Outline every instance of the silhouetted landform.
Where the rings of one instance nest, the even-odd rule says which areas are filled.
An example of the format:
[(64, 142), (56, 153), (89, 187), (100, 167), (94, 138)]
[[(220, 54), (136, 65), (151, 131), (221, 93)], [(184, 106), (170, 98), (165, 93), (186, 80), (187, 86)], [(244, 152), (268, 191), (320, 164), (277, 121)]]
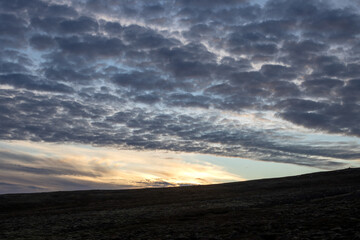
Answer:
[(360, 239), (360, 169), (347, 169), (290, 177), (213, 185), (150, 189), (126, 190), (103, 190), (0, 195), (0, 239), (107, 239), (253, 239)]

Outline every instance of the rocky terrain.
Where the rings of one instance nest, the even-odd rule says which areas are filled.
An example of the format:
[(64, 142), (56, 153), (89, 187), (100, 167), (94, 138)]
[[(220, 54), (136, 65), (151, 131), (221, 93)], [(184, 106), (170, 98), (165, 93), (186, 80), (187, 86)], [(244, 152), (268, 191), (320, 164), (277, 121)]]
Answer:
[(154, 189), (106, 191), (101, 190), (91, 191), (60, 192), (27, 194), (14, 194), (0, 195), (0, 239), (32, 239), (36, 240), (47, 239), (157, 239), (270, 239), (360, 239), (360, 169), (347, 169), (337, 171), (316, 173), (292, 177), (212, 185)]

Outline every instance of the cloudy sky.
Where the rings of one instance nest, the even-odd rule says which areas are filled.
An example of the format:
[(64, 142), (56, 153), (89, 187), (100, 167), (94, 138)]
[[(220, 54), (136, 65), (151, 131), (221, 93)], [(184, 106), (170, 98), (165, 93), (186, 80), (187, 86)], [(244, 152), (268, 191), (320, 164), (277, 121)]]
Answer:
[(173, 186), (214, 183), (299, 174), (309, 172), (360, 166), (360, 3), (355, 0), (339, 1), (305, 0), (162, 0), (141, 1), (137, 0), (0, 0), (0, 193), (88, 189), (101, 189)]

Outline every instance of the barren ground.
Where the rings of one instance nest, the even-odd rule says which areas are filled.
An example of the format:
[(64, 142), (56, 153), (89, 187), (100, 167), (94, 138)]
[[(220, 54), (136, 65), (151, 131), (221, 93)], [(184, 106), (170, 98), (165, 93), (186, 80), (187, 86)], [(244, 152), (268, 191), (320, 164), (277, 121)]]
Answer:
[(348, 169), (338, 171), (317, 173), (292, 177), (251, 181), (214, 185), (171, 188), (109, 191), (108, 190), (19, 194), (0, 195), (0, 239), (32, 239), (36, 240), (47, 239), (152, 239), (259, 239), (360, 239), (360, 169)]

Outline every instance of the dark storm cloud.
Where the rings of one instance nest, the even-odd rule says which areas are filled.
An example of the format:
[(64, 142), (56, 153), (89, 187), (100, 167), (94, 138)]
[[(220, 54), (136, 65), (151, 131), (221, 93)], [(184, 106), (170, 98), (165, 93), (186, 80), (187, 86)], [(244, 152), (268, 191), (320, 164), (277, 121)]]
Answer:
[(208, 108), (209, 106), (209, 104), (212, 99), (206, 96), (201, 96), (203, 95), (197, 96), (195, 96), (189, 93), (185, 94), (179, 94), (173, 94), (169, 96), (169, 101), (171, 105), (186, 107), (187, 106), (195, 107)]
[(46, 91), (51, 92), (58, 92), (69, 93), (74, 92), (72, 88), (66, 85), (61, 83), (49, 82), (43, 79), (38, 79), (37, 76), (28, 75), (24, 74), (16, 74), (18, 73), (14, 74), (0, 75), (0, 84), (5, 84), (13, 86), (17, 88), (24, 88), (30, 90)]
[(77, 12), (74, 8), (67, 6), (69, 5), (62, 5), (55, 4), (47, 6), (46, 10), (42, 12), (43, 15), (48, 16), (53, 16), (55, 15), (59, 17), (75, 17), (79, 14)]
[(23, 73), (28, 71), (25, 67), (20, 64), (11, 62), (0, 62), (0, 73)]
[[(252, 128), (222, 116), (223, 110), (235, 114), (244, 114), (250, 111), (260, 113), (272, 113), (278, 118), (316, 131), (360, 137), (359, 113), (360, 45), (358, 40), (360, 15), (356, 8), (341, 8), (324, 1), (269, 0), (263, 5), (241, 0), (225, 0), (197, 1), (179, 0), (165, 1), (107, 0), (70, 1), (65, 4), (56, 4), (49, 1), (5, 1), (0, 1), (0, 101), (1, 139), (58, 142), (71, 142), (139, 149), (159, 149), (212, 154), (292, 163), (311, 166), (334, 167), (338, 164), (325, 158), (355, 159), (360, 153), (345, 146), (335, 148), (342, 154), (337, 154), (325, 145), (312, 147), (310, 142), (302, 145), (291, 139), (280, 125), (269, 130)], [(205, 117), (205, 112), (212, 113), (214, 118)]]
[(360, 131), (360, 127), (358, 122), (360, 119), (359, 117), (360, 109), (359, 105), (352, 103), (348, 103), (344, 104), (330, 104), (323, 108), (313, 111), (304, 111), (305, 109), (300, 110), (302, 111), (297, 111), (290, 109), (280, 113), (280, 116), (288, 120), (300, 125), (313, 129), (322, 130), (333, 133), (341, 133), (343, 134), (359, 136)]
[(231, 34), (227, 40), (227, 44), (226, 45), (227, 49), (229, 52), (233, 52), (240, 55), (241, 54), (248, 54), (252, 55), (256, 54), (263, 55), (261, 54), (269, 55), (277, 53), (277, 45), (273, 43), (258, 43), (252, 38), (257, 38), (254, 36), (249, 34), (244, 36), (243, 33), (239, 33), (241, 30), (239, 32), (235, 32)]
[(191, 39), (201, 39), (209, 35), (216, 34), (216, 33), (213, 28), (206, 24), (197, 24), (188, 29), (190, 30), (183, 33), (183, 34), (186, 38)]
[(216, 56), (212, 53), (208, 51), (204, 45), (196, 43), (190, 43), (179, 47), (155, 49), (149, 53), (152, 59), (151, 65), (153, 64), (167, 75), (175, 79), (177, 85), (183, 88), (187, 88), (195, 90), (212, 83), (212, 75), (216, 73), (218, 66), (216, 62)]
[(7, 14), (5, 13), (0, 15), (0, 33), (2, 36), (19, 37), (23, 37), (26, 30), (26, 22), (22, 19), (13, 14)]
[(210, 7), (229, 6), (229, 5), (232, 6), (241, 3), (245, 2), (247, 0), (200, 0), (196, 1), (186, 0), (176, 0), (175, 3), (175, 4), (186, 7), (201, 7), (199, 8), (206, 7)]
[(55, 46), (55, 40), (50, 37), (46, 35), (34, 35), (36, 36), (32, 36), (30, 40), (30, 45), (34, 48), (38, 50), (45, 50), (51, 48)]
[(20, 17), (16, 16), (15, 14), (7, 13), (0, 13), (0, 42), (3, 47), (17, 47), (19, 48), (24, 47), (25, 39), (25, 35), (28, 29), (27, 28), (27, 24), (25, 20)]
[(145, 72), (133, 71), (135, 72), (125, 73), (120, 73), (113, 76), (113, 82), (118, 85), (126, 87), (130, 87), (141, 90), (150, 90), (155, 89), (170, 90), (174, 87), (172, 83), (169, 81), (164, 80), (161, 76), (154, 72), (149, 71)]
[[(150, 48), (169, 47), (179, 43), (180, 42), (174, 39), (168, 39), (164, 37), (160, 34), (150, 29), (145, 28), (137, 25), (131, 25), (123, 28), (122, 32), (122, 36), (125, 42), (126, 42), (132, 47), (136, 49), (146, 49)], [(113, 32), (115, 29), (113, 28), (119, 28), (112, 25)]]
[(80, 18), (73, 20), (66, 20), (61, 22), (60, 24), (60, 28), (62, 32), (67, 33), (74, 33), (78, 34), (96, 32), (98, 29), (98, 23), (93, 19), (85, 16), (81, 16)]
[(319, 10), (318, 6), (319, 6), (320, 2), (319, 1), (315, 1), (307, 0), (300, 2), (296, 1), (276, 0), (271, 0), (273, 1), (268, 1), (267, 0), (266, 5), (264, 10), (267, 15), (274, 17), (281, 18), (285, 17), (286, 18), (296, 18), (303, 19), (307, 17), (311, 17), (316, 16)]
[(319, 97), (326, 97), (332, 94), (337, 94), (337, 93), (344, 84), (344, 82), (340, 80), (336, 79), (326, 78), (322, 78), (324, 79), (314, 79), (306, 81), (305, 81), (300, 85), (305, 88), (304, 89), (305, 94), (310, 96)]
[(78, 18), (74, 19), (59, 15), (50, 15), (52, 16), (40, 17), (35, 17), (31, 18), (31, 25), (35, 28), (47, 32), (51, 33), (64, 34), (74, 34), (78, 35), (82, 34), (97, 33), (99, 26), (98, 22), (94, 19), (86, 16), (81, 16)]
[[(14, 102), (7, 98), (1, 99), (2, 113), (2, 122), (4, 127), (0, 133), (1, 138), (20, 140), (26, 139), (34, 141), (63, 142), (67, 141), (99, 145), (113, 145), (137, 149), (158, 149), (212, 154), (236, 157), (254, 157), (261, 160), (268, 160), (293, 163), (312, 166), (324, 167), (339, 166), (334, 162), (317, 159), (308, 162), (304, 160), (307, 154), (326, 156), (330, 153), (318, 148), (291, 145), (287, 147), (274, 145), (272, 138), (280, 141), (285, 137), (272, 132), (263, 132), (234, 126), (230, 132), (228, 126), (215, 117), (211, 118), (200, 116), (161, 114), (150, 112), (140, 108), (123, 111), (112, 115), (105, 110), (100, 110), (94, 106), (90, 106), (83, 103), (65, 101), (54, 97), (50, 99), (30, 95), (17, 98), (18, 103), (14, 106)], [(355, 150), (352, 155), (344, 154), (338, 157), (349, 159), (360, 156)], [(22, 111), (23, 115), (13, 112), (14, 108)], [(109, 116), (102, 122), (97, 122), (105, 116)], [(200, 99), (197, 104), (189, 102), (192, 105), (201, 104)], [(42, 118), (45, 114), (47, 116), (46, 120)], [(67, 119), (70, 114), (73, 119)], [(22, 116), (27, 116), (25, 122)], [(20, 129), (20, 122), (24, 124)], [(213, 144), (220, 144), (220, 146), (213, 146)], [(349, 148), (348, 153), (353, 152)], [(235, 122), (231, 124), (240, 124)], [(179, 99), (178, 95), (175, 99)]]
[(295, 72), (295, 70), (289, 67), (284, 66), (280, 65), (272, 65), (266, 64), (261, 67), (260, 71), (264, 76), (265, 78), (275, 80), (292, 80), (297, 77), (297, 74)]
[(37, 16), (32, 17), (30, 21), (31, 21), (31, 25), (34, 29), (49, 33), (56, 33), (60, 31), (59, 26), (61, 22), (66, 21), (66, 18), (62, 17), (63, 16), (57, 17), (56, 15), (54, 16), (53, 16), (41, 18)]
[(304, 21), (304, 27), (308, 31), (304, 34), (308, 35), (316, 33), (320, 39), (328, 39), (335, 42), (344, 41), (348, 41), (356, 38), (356, 36), (360, 31), (359, 29), (360, 25), (359, 21), (360, 19), (359, 14), (355, 13), (348, 9), (336, 9), (322, 12), (316, 15), (312, 18), (307, 21)]
[(313, 74), (314, 75), (327, 76), (332, 77), (343, 76), (347, 70), (346, 65), (340, 61), (341, 60), (336, 57), (326, 57), (323, 56), (315, 58), (313, 62), (315, 70)]
[(173, 61), (167, 66), (169, 70), (175, 77), (182, 78), (198, 78), (207, 77), (211, 74), (210, 70), (213, 66), (210, 64), (204, 64), (200, 62), (194, 61), (189, 61), (177, 60), (177, 59)]
[(125, 47), (121, 40), (117, 38), (107, 38), (91, 36), (86, 35), (84, 38), (73, 37), (69, 38), (60, 38), (56, 39), (58, 43), (61, 50), (66, 54), (88, 57), (93, 58), (120, 57), (122, 52)]
[(354, 102), (360, 98), (359, 94), (360, 88), (360, 79), (352, 79), (347, 82), (347, 84), (340, 90), (341, 92), (342, 98), (349, 101)]
[(2, 0), (0, 2), (1, 10), (7, 12), (23, 13), (28, 12), (31, 14), (37, 14), (42, 11), (46, 9), (48, 6), (48, 4), (40, 0), (34, 0), (30, 1), (24, 0), (16, 0), (12, 1)]
[(156, 103), (162, 100), (161, 99), (157, 94), (145, 94), (143, 95), (138, 95), (135, 97), (135, 101), (143, 103), (152, 104)]
[(277, 107), (281, 108), (282, 109), (289, 109), (296, 112), (308, 111), (312, 111), (322, 109), (326, 107), (328, 105), (326, 104), (317, 102), (309, 100), (297, 99), (286, 99), (288, 100), (284, 100), (277, 103)]
[(164, 7), (160, 4), (155, 4), (153, 5), (149, 5), (144, 7), (142, 11), (142, 13), (143, 15), (151, 17), (155, 15), (162, 15), (164, 12), (165, 11)]
[(115, 34), (120, 34), (122, 32), (123, 28), (120, 23), (116, 22), (112, 22), (106, 21), (103, 26), (104, 30), (110, 34), (117, 35)]
[(50, 80), (60, 81), (73, 82), (77, 82), (77, 83), (89, 80), (91, 80), (92, 77), (87, 74), (90, 72), (86, 72), (82, 71), (81, 72), (73, 70), (74, 69), (68, 68), (59, 69), (55, 68), (49, 68), (45, 70), (45, 76)]

